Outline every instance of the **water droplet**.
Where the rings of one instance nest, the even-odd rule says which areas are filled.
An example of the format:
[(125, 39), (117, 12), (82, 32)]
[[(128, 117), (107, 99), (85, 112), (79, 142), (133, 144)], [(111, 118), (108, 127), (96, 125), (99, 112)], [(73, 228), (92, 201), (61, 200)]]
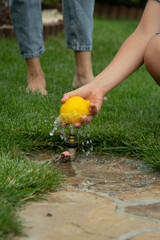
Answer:
[(93, 146), (92, 147), (91, 145), (90, 150), (93, 151)]
[(90, 155), (91, 153), (92, 152), (88, 151), (86, 152), (86, 156)]

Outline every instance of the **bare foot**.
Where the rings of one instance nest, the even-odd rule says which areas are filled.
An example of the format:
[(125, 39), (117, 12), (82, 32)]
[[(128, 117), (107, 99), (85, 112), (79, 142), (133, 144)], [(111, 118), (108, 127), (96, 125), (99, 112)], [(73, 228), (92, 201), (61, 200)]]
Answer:
[(75, 89), (87, 84), (93, 80), (94, 76), (91, 74), (87, 76), (86, 74), (86, 76), (80, 75), (79, 76), (76, 72), (74, 78), (72, 85), (73, 88)]
[(27, 92), (31, 91), (32, 93), (36, 92), (40, 92), (42, 95), (46, 96), (47, 94), (46, 88), (46, 84), (45, 77), (43, 75), (39, 76), (35, 76), (37, 77), (28, 74), (27, 77), (27, 86), (26, 90)]
[(35, 58), (26, 59), (27, 69), (27, 89), (26, 87), (27, 92), (31, 91), (32, 92), (40, 92), (41, 94), (46, 96), (47, 95), (46, 86), (45, 76), (41, 67), (39, 57), (35, 57)]

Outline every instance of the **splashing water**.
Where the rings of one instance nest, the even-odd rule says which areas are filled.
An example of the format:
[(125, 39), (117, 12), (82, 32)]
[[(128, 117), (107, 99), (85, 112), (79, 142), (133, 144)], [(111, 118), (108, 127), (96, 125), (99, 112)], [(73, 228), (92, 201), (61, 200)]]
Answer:
[[(82, 132), (82, 129), (79, 129), (78, 134), (80, 137), (83, 137), (83, 140), (80, 141), (82, 147), (82, 151), (86, 156), (90, 155), (93, 151), (93, 143), (89, 133), (86, 134), (83, 130)], [(87, 147), (87, 151), (86, 149)], [(89, 126), (88, 127), (89, 129)]]
[(54, 121), (53, 126), (54, 126), (53, 130), (50, 132), (50, 136), (53, 136), (54, 134), (57, 130), (60, 125), (60, 123), (61, 121), (59, 117)]
[(65, 140), (65, 142), (67, 138), (65, 130), (62, 126), (61, 128), (61, 122), (62, 122), (59, 116), (54, 122), (53, 125), (53, 130), (48, 134), (51, 136), (52, 136), (56, 133), (54, 132), (60, 133), (60, 136), (61, 140)]
[[(54, 122), (53, 125), (53, 129), (49, 134), (50, 136), (54, 136), (55, 133), (59, 133), (60, 135), (61, 140), (67, 141), (68, 135), (71, 134), (72, 136), (72, 134), (77, 136), (77, 140), (79, 138), (81, 139), (78, 141), (82, 148), (83, 153), (87, 156), (90, 155), (93, 150), (93, 145), (91, 137), (90, 139), (90, 134), (83, 131), (82, 128), (80, 129), (75, 128), (73, 124), (69, 124), (69, 133), (65, 130), (65, 128), (61, 126), (62, 121), (63, 123), (65, 122), (60, 119), (60, 115)], [(83, 141), (82, 139), (83, 136)], [(87, 147), (87, 151), (86, 149)]]
[(70, 134), (75, 134), (75, 128), (73, 124), (70, 124)]

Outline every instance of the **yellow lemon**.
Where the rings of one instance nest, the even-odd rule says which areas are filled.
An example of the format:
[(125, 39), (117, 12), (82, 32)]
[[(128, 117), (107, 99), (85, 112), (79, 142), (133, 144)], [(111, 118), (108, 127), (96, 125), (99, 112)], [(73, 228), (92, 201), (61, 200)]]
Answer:
[(85, 100), (81, 97), (77, 96), (75, 96), (70, 98), (61, 106), (60, 111), (60, 119), (65, 122), (69, 124), (72, 124), (77, 122), (81, 122), (81, 117), (84, 115), (88, 115), (89, 113), (89, 111), (90, 101)]

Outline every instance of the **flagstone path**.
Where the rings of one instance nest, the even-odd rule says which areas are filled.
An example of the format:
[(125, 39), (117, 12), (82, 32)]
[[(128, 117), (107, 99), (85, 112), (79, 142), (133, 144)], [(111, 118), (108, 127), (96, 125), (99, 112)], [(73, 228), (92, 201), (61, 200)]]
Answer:
[(87, 156), (82, 155), (77, 157), (76, 161), (60, 164), (67, 176), (67, 180), (64, 188), (59, 191), (50, 193), (47, 198), (49, 199), (27, 204), (24, 208), (19, 211), (19, 215), (24, 219), (26, 237), (18, 237), (13, 240), (160, 240), (160, 173), (154, 173), (145, 166), (142, 161), (133, 160), (128, 158), (111, 158), (104, 156)]

